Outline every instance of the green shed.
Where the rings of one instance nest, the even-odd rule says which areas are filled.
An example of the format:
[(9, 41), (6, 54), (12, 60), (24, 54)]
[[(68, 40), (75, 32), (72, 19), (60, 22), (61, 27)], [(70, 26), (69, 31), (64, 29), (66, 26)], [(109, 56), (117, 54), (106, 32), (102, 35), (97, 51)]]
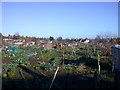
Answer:
[(9, 48), (11, 49), (13, 53), (17, 53), (18, 51), (18, 47), (13, 47)]

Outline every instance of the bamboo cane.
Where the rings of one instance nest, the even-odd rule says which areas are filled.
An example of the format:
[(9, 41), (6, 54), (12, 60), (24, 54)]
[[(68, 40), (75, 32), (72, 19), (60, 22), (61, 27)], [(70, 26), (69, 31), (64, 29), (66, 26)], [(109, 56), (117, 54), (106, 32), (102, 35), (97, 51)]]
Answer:
[(50, 86), (49, 89), (50, 90), (52, 86), (56, 76), (59, 69), (59, 67), (57, 67), (56, 71), (53, 78)]
[(100, 75), (100, 64), (99, 53), (98, 55), (98, 71)]

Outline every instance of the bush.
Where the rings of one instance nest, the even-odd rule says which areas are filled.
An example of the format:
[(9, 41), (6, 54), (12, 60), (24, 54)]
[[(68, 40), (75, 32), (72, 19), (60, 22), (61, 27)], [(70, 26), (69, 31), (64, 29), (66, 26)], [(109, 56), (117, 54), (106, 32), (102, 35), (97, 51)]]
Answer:
[(54, 52), (46, 52), (45, 54), (41, 55), (41, 58), (46, 58), (51, 59), (55, 57), (56, 55), (56, 53)]
[(55, 66), (59, 66), (62, 58), (60, 57), (55, 57), (53, 61), (50, 63), (54, 66), (55, 64)]
[(9, 64), (3, 64), (2, 67), (3, 71), (7, 71), (6, 72), (9, 70), (15, 70), (17, 66), (17, 64), (13, 64), (11, 63)]
[(11, 79), (13, 79), (13, 76), (15, 76), (15, 70), (10, 70), (12, 69), (8, 70), (8, 77)]
[(19, 53), (17, 54), (16, 55), (16, 56), (14, 60), (13, 59), (13, 63), (20, 65), (20, 64), (29, 65), (30, 64), (29, 60), (29, 56), (28, 58), (27, 54), (23, 53)]
[(110, 77), (106, 75), (101, 75), (101, 77), (103, 80), (110, 81), (114, 81), (114, 77)]
[(48, 70), (52, 70), (53, 68), (51, 64), (50, 63), (46, 63), (44, 66), (46, 71), (47, 70), (48, 72)]
[(63, 67), (65, 69), (70, 70), (74, 70), (79, 66), (74, 65), (67, 65)]
[(87, 71), (87, 66), (85, 66), (85, 63), (81, 63), (76, 70), (79, 72), (85, 72), (86, 69)]
[(5, 72), (3, 75), (3, 78), (6, 78), (7, 76), (7, 74)]

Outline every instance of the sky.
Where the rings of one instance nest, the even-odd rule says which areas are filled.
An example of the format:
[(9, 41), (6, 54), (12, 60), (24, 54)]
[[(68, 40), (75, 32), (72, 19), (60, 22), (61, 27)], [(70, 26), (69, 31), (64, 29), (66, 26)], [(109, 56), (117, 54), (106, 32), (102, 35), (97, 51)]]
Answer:
[(2, 32), (2, 3), (0, 1), (0, 32)]
[(59, 37), (60, 36), (64, 38), (95, 38), (97, 34), (105, 32), (110, 32), (114, 34), (118, 34), (118, 3), (116, 2), (3, 2), (2, 5), (2, 31), (3, 35), (7, 35), (9, 34), (14, 35), (17, 31), (21, 35), (27, 36), (44, 37), (48, 38), (48, 37), (52, 36), (55, 38)]
[(120, 22), (120, 0), (118, 3), (118, 12), (119, 10), (118, 15), (119, 15), (118, 20), (118, 36), (120, 39), (120, 24), (119, 26)]

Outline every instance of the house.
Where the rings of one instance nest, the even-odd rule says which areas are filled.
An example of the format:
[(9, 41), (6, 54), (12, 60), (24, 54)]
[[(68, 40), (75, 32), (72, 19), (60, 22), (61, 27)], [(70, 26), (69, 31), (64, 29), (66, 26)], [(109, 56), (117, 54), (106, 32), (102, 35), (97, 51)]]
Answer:
[(48, 43), (44, 40), (40, 40), (38, 44), (36, 44), (43, 47), (45, 43)]
[(69, 43), (67, 42), (65, 43), (63, 43), (62, 46), (68, 46)]
[(3, 40), (6, 44), (7, 45), (14, 46), (15, 45), (16, 46), (23, 45), (25, 41), (26, 40), (18, 40), (20, 39), (16, 40), (5, 38)]
[(53, 49), (53, 44), (52, 43), (48, 43), (44, 45), (44, 49), (46, 50)]
[(31, 41), (32, 42), (29, 42), (30, 47), (31, 46), (35, 45), (35, 42)]
[(40, 46), (40, 47), (45, 49), (46, 50), (53, 49), (53, 42), (52, 41), (44, 40), (40, 40), (38, 44), (36, 45)]
[(26, 46), (34, 46), (35, 44), (35, 42), (31, 41), (30, 42), (26, 42)]
[(45, 40), (41, 40), (37, 43), (38, 46), (45, 47), (43, 46), (49, 42)]
[(91, 41), (88, 39), (81, 39), (80, 42), (85, 43), (89, 43)]
[(14, 40), (12, 41), (13, 45), (20, 46), (24, 44), (25, 42), (24, 38), (23, 40), (19, 39), (18, 40)]
[(4, 44), (12, 46), (13, 45), (12, 40), (13, 42), (13, 39), (5, 38), (3, 38), (3, 42)]
[(25, 40), (23, 39), (17, 39), (19, 40), (14, 40), (12, 41), (19, 42), (25, 42)]
[(12, 45), (23, 45), (23, 42), (13, 42), (14, 44)]
[(6, 38), (2, 39), (5, 41), (10, 41), (14, 39), (12, 39)]

